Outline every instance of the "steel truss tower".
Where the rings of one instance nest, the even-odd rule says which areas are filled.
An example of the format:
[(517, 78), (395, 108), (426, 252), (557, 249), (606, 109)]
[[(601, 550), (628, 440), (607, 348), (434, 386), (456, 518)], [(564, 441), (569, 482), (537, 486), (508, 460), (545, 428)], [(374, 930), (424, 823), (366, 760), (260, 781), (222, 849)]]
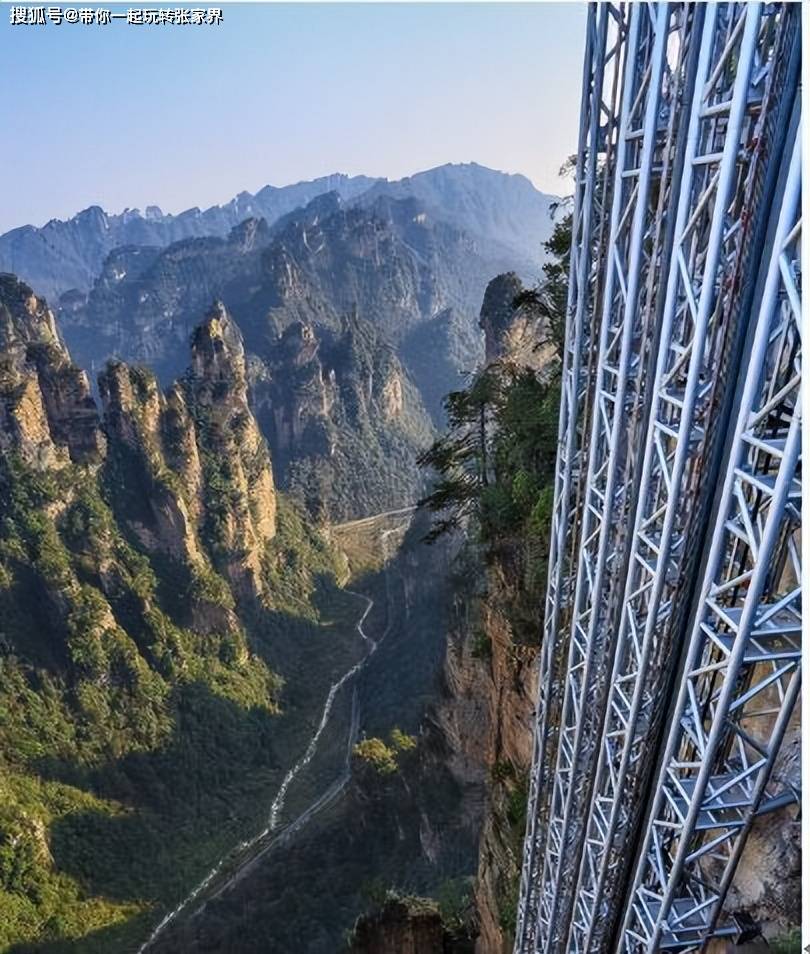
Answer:
[[(518, 953), (698, 948), (713, 934), (736, 930), (721, 920), (721, 907), (754, 816), (796, 797), (767, 782), (799, 689), (799, 352), (798, 203), (800, 184), (795, 102), (800, 42), (797, 10), (788, 4), (595, 4), (588, 21), (555, 493), (535, 738), (515, 948)], [(659, 759), (667, 706), (681, 682), (668, 740)], [(753, 336), (748, 365), (741, 361), (746, 335)]]
[(550, 540), (548, 589), (546, 601), (537, 716), (528, 802), (537, 808), (528, 815), (521, 884), (521, 903), (518, 914), (517, 936), (524, 939), (527, 951), (532, 948), (535, 931), (538, 867), (542, 863), (545, 829), (542, 799), (553, 769), (559, 704), (559, 681), (562, 668), (562, 642), (557, 636), (558, 627), (564, 624), (571, 596), (571, 569), (579, 533), (579, 502), (587, 458), (585, 453), (587, 425), (592, 409), (593, 350), (598, 340), (599, 293), (607, 238), (607, 198), (606, 177), (615, 131), (615, 109), (620, 71), (619, 57), (623, 49), (624, 20), (617, 6), (607, 3), (589, 8), (572, 226), (568, 310), (563, 362), (557, 464)]
[(687, 661), (630, 904), (625, 917), (621, 949), (631, 951), (700, 945), (717, 927), (720, 910), (755, 815), (792, 801), (796, 794), (777, 783), (769, 788), (771, 773), (801, 686), (800, 448), (801, 440), (801, 302), (799, 285), (801, 156), (798, 137), (795, 143), (757, 325), (751, 360), (737, 419), (697, 612), (690, 637)]

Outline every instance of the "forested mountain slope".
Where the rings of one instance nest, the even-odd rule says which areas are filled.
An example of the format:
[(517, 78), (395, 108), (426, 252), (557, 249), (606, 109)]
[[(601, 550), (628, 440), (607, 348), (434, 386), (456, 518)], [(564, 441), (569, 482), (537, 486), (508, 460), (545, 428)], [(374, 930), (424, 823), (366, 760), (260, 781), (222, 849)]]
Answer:
[(248, 406), (245, 358), (238, 330), (222, 307), (210, 312), (194, 333), (189, 371), (165, 393), (146, 370), (112, 362), (101, 375), (102, 415), (97, 414), (86, 375), (73, 364), (46, 304), (12, 276), (0, 276), (0, 933), (3, 950), (42, 951), (50, 940), (66, 951), (129, 950), (127, 939), (141, 937), (154, 905), (172, 903), (243, 835), (265, 824), (272, 792), (305, 743), (333, 676), (358, 659), (363, 647), (356, 631), (357, 599), (336, 587), (341, 561), (274, 489), (269, 453)]

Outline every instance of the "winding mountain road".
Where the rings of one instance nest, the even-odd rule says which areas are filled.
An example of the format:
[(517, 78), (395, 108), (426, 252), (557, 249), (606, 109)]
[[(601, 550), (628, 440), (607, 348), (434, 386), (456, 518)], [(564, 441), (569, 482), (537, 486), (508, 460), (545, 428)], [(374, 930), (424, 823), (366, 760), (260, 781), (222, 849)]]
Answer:
[[(324, 704), (319, 724), (302, 756), (287, 772), (271, 805), (267, 826), (256, 835), (238, 844), (217, 862), (198, 885), (171, 911), (157, 924), (149, 938), (138, 949), (137, 954), (145, 954), (178, 916), (199, 901), (199, 905), (189, 916), (197, 917), (209, 902), (221, 896), (249, 874), (268, 853), (286, 843), (299, 832), (321, 811), (337, 799), (350, 780), (352, 752), (358, 736), (360, 716), (357, 687), (353, 690), (351, 716), (344, 763), (340, 775), (293, 821), (278, 832), (278, 821), (291, 784), (316, 753), (319, 741), (329, 722), (334, 702), (339, 690), (363, 670), (379, 646), (388, 635), (393, 625), (392, 603), (389, 570), (385, 568), (386, 599), (388, 606), (386, 628), (377, 641), (365, 632), (364, 625), (375, 604), (373, 599), (351, 590), (344, 590), (366, 604), (355, 628), (368, 648), (363, 658), (349, 669), (331, 686)], [(371, 525), (375, 521), (397, 516), (408, 516), (407, 521), (379, 533), (384, 566), (389, 557), (388, 540), (392, 535), (406, 530), (415, 508), (410, 507), (374, 515), (336, 526), (342, 529)]]

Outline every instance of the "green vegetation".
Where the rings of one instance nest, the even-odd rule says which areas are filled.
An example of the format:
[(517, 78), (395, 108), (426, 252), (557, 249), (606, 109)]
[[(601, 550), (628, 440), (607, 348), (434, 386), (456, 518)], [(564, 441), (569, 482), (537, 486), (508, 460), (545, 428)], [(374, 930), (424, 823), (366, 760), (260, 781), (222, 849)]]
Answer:
[[(483, 545), (489, 559), (501, 562), (519, 587), (511, 619), (514, 641), (536, 646), (539, 629), (536, 608), (541, 599), (546, 577), (559, 409), (559, 367), (556, 361), (541, 372), (512, 362), (508, 356), (483, 367), (464, 390), (450, 393), (445, 400), (449, 428), (420, 458), (420, 464), (435, 474), (433, 487), (420, 503), (437, 516), (427, 539), (431, 541), (452, 530), (465, 526)], [(558, 223), (546, 248), (553, 258), (544, 266), (545, 278), (540, 286), (518, 296), (513, 305), (546, 320), (551, 340), (558, 345), (564, 317), (570, 218)], [(477, 639), (473, 653), (481, 659), (489, 655), (484, 640)]]
[(417, 739), (403, 732), (396, 726), (390, 733), (390, 745), (386, 744), (382, 739), (374, 737), (363, 740), (355, 745), (353, 751), (355, 757), (371, 765), (379, 775), (392, 775), (400, 768), (398, 756), (413, 751), (417, 745)]
[(802, 949), (801, 942), (801, 929), (797, 927), (771, 940), (768, 946), (777, 954), (800, 954)]
[(308, 525), (306, 516), (301, 505), (287, 497), (278, 496), (276, 534), (266, 550), (263, 572), (274, 608), (286, 611), (302, 618), (316, 619), (318, 598), (323, 595), (326, 588), (334, 588), (334, 579), (343, 575), (344, 567), (335, 551)]
[[(207, 906), (205, 913), (178, 926), (165, 941), (166, 950), (237, 950), (242, 954), (299, 951), (303, 929), (309, 951), (333, 954), (340, 946), (345, 929), (392, 885), (408, 896), (436, 896), (443, 881), (471, 875), (477, 864), (477, 834), (465, 808), (465, 790), (450, 773), (441, 739), (429, 716), (442, 666), (451, 589), (444, 570), (448, 563), (448, 540), (427, 548), (420, 541), (428, 525), (427, 514), (417, 514), (417, 522), (391, 557), (387, 573), (373, 571), (351, 585), (375, 601), (365, 628), (375, 640), (393, 624), (356, 683), (362, 730), (393, 752), (397, 746), (408, 750), (396, 754), (398, 770), (383, 776), (368, 762), (353, 758), (352, 777), (343, 794), (312, 818), (287, 845), (281, 845), (232, 891)], [(308, 690), (324, 651), (330, 653), (325, 625), (320, 638), (311, 625), (298, 631), (286, 641), (281, 628), (267, 641), (275, 668), (288, 679), (282, 700), (286, 708), (308, 714), (312, 726), (324, 697)], [(310, 805), (344, 769), (347, 721), (352, 705), (352, 692), (338, 694), (335, 715), (321, 742), (319, 767), (308, 767), (292, 786), (285, 816), (291, 819)], [(335, 619), (345, 610), (352, 626), (365, 606), (356, 596), (344, 595), (345, 607), (331, 596), (328, 610)], [(314, 922), (309, 901), (318, 897), (318, 917)], [(414, 748), (394, 730), (418, 742)], [(290, 645), (290, 652), (281, 657), (279, 646)], [(322, 605), (317, 593), (312, 603)], [(282, 623), (289, 632), (289, 617)], [(411, 598), (419, 586), (419, 599)]]
[[(335, 638), (352, 630), (358, 602), (335, 589), (336, 558), (289, 503), (280, 506), (278, 535), (266, 549), (264, 571), (273, 593), (274, 609), (239, 612), (230, 586), (203, 560), (188, 564), (144, 550), (128, 529), (147, 502), (132, 482), (145, 478), (146, 468), (112, 450), (115, 465), (96, 471), (70, 466), (43, 474), (12, 456), (0, 461), (0, 950), (96, 953), (128, 948), (142, 937), (161, 910), (176, 901), (234, 844), (263, 825), (271, 794), (308, 729), (281, 716), (283, 684), (269, 659), (298, 638), (308, 639), (302, 657), (310, 667), (308, 692), (321, 697), (347, 652)], [(334, 657), (314, 668), (325, 637), (334, 645)], [(201, 609), (202, 628), (195, 624), (194, 605)]]
[(354, 747), (353, 752), (356, 757), (370, 764), (380, 775), (388, 775), (397, 772), (396, 752), (387, 746), (384, 741), (378, 738), (370, 738), (357, 743)]
[(405, 733), (397, 727), (394, 727), (390, 734), (392, 746), (396, 752), (406, 752), (414, 750), (417, 744), (417, 739), (413, 736)]
[(440, 884), (436, 894), (439, 910), (445, 930), (454, 935), (460, 935), (466, 933), (470, 933), (473, 902), (473, 879), (469, 877), (447, 879)]

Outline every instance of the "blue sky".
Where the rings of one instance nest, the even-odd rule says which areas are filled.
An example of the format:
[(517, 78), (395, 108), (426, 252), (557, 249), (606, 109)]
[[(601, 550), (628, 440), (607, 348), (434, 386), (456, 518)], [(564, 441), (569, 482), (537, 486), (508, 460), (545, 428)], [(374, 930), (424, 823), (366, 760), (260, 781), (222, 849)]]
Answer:
[(398, 177), (445, 162), (476, 161), (505, 171), (526, 173), (541, 190), (560, 193), (569, 187), (555, 175), (562, 161), (575, 148), (586, 9), (583, 3), (463, 4), (224, 4), (222, 26), (84, 26), (10, 27), (7, 2), (0, 6), (0, 77), (6, 93), (0, 105), (0, 118), (5, 156), (0, 207), (0, 231), (26, 223), (40, 225), (52, 217), (64, 218), (93, 203), (112, 211), (155, 204), (170, 212), (226, 201), (239, 191), (284, 184), (334, 172)]

